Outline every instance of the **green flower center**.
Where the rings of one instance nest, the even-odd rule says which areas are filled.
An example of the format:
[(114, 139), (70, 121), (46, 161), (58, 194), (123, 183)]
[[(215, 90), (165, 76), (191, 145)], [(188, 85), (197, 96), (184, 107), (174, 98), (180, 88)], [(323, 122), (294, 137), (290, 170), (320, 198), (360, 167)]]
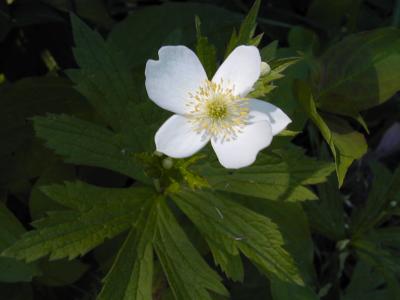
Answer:
[(219, 120), (226, 118), (228, 113), (228, 109), (226, 101), (223, 100), (225, 99), (220, 99), (223, 97), (215, 97), (217, 98), (210, 100), (212, 101), (207, 102), (206, 107), (207, 114), (210, 119)]

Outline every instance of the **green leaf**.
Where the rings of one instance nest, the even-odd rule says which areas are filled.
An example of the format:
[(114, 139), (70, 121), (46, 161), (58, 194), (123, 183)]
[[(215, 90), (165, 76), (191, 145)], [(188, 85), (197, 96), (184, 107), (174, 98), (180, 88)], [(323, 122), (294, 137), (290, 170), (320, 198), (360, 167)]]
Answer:
[(271, 66), (271, 70), (267, 74), (260, 76), (260, 77), (255, 84), (252, 91), (249, 93), (248, 97), (255, 98), (262, 98), (276, 88), (274, 81), (281, 79), (285, 76), (282, 72), (292, 65), (299, 61), (299, 57), (291, 57), (293, 58), (277, 59), (270, 62)]
[(132, 226), (136, 223), (142, 205), (154, 197), (153, 189), (142, 187), (123, 189), (95, 187), (81, 182), (76, 182), (63, 185), (54, 185), (43, 188), (44, 194), (71, 210), (49, 212), (47, 217), (33, 223), (35, 230), (26, 233), (14, 244), (3, 252), (4, 255), (28, 261), (33, 261), (50, 254), (50, 261), (67, 257), (71, 259), (86, 253), (100, 244), (107, 238), (111, 238)]
[(313, 75), (316, 87), (315, 97), (317, 106), (321, 109), (343, 115), (352, 116), (356, 115), (359, 111), (371, 108), (383, 103), (392, 97), (400, 88), (400, 84), (397, 79), (400, 75), (400, 30), (392, 28), (381, 28), (375, 30), (351, 35), (346, 38), (329, 49), (320, 59), (320, 69)]
[(215, 243), (220, 245), (221, 249), (232, 255), (238, 255), (239, 250), (248, 258), (260, 268), (271, 278), (277, 278), (281, 280), (303, 284), (303, 281), (295, 264), (292, 258), (283, 247), (283, 238), (276, 225), (271, 220), (232, 201), (219, 194), (214, 194), (204, 191), (191, 192), (182, 190), (181, 192), (172, 196), (175, 202), (197, 227), (207, 239), (211, 240)]
[(233, 32), (231, 38), (227, 46), (225, 57), (227, 57), (233, 50), (235, 48), (240, 45), (244, 45), (255, 44), (252, 41), (256, 27), (256, 22), (261, 2), (261, 0), (256, 0), (246, 16), (241, 25), (238, 34), (235, 29)]
[(208, 78), (212, 78), (217, 68), (216, 48), (209, 42), (207, 37), (203, 36), (201, 32), (201, 23), (200, 18), (196, 15), (195, 21), (197, 37), (196, 49), (196, 53), (203, 66), (206, 71)]
[(259, 154), (256, 163), (249, 167), (234, 171), (221, 168), (216, 161), (205, 163), (197, 167), (200, 174), (205, 177), (213, 189), (233, 193), (273, 200), (295, 201), (314, 200), (318, 198), (305, 185), (324, 182), (326, 178), (334, 169), (331, 163), (316, 160), (310, 157), (305, 156), (303, 152), (300, 148), (292, 147), (287, 150), (278, 149)]
[(278, 41), (276, 40), (264, 47), (260, 50), (261, 60), (268, 63), (274, 59), (275, 59), (278, 46)]
[(231, 31), (233, 26), (239, 24), (242, 16), (225, 9), (203, 3), (184, 3), (168, 2), (161, 5), (148, 6), (134, 11), (123, 21), (117, 24), (109, 35), (108, 42), (115, 45), (125, 52), (126, 64), (132, 68), (140, 67), (141, 72), (144, 74), (144, 65), (149, 58), (155, 58), (160, 47), (169, 44), (167, 40), (169, 36), (179, 30), (180, 34), (173, 44), (178, 44), (190, 46), (195, 46), (196, 40), (196, 32), (192, 22), (197, 14), (202, 21), (202, 34), (208, 37), (210, 43), (215, 45), (217, 49), (223, 49)]
[(63, 115), (49, 115), (46, 117), (34, 117), (34, 126), (37, 136), (45, 140), (48, 147), (52, 149), (58, 154), (64, 157), (65, 161), (70, 163), (101, 167), (115, 171), (145, 182), (148, 181), (139, 165), (139, 163), (132, 154), (133, 149), (128, 149), (120, 136), (105, 128), (98, 125), (69, 116)]
[(335, 159), (336, 167), (336, 171), (339, 183), (339, 188), (343, 183), (344, 179), (348, 169), (353, 161), (362, 157), (367, 152), (367, 145), (364, 136), (360, 133), (352, 129), (350, 125), (344, 120), (334, 116), (326, 116), (323, 118), (317, 110), (311, 90), (305, 81), (296, 81), (295, 88), (296, 97), (301, 104), (311, 120), (317, 126), (325, 140), (328, 144)]
[(345, 215), (343, 206), (344, 204), (344, 199), (337, 187), (337, 182), (334, 176), (330, 176), (326, 182), (317, 186), (319, 200), (305, 203), (304, 206), (309, 217), (308, 219), (313, 230), (335, 241), (345, 240), (346, 236), (344, 218)]
[(40, 261), (40, 268), (43, 274), (39, 277), (35, 279), (43, 285), (54, 287), (64, 286), (72, 284), (81, 278), (85, 272), (89, 270), (89, 265), (83, 263), (76, 259), (72, 260), (62, 259), (64, 260), (52, 261)]
[(227, 296), (228, 294), (224, 286), (220, 283), (221, 279), (206, 263), (190, 242), (181, 228), (178, 224), (164, 201), (160, 201), (157, 210), (157, 228), (154, 243), (155, 249), (176, 300), (199, 299), (210, 300), (212, 299), (208, 291)]
[(371, 229), (384, 219), (390, 212), (390, 202), (394, 201), (395, 205), (400, 199), (400, 167), (397, 168), (393, 174), (384, 166), (376, 162), (374, 162), (371, 166), (374, 176), (371, 189), (368, 194), (368, 197), (364, 207), (359, 208), (352, 217), (352, 225), (351, 230), (354, 235), (358, 235)]
[(312, 53), (317, 51), (318, 50), (319, 42), (318, 36), (312, 31), (308, 29), (304, 28), (300, 26), (295, 26), (289, 31), (288, 38), (288, 42), (291, 48), (294, 49), (303, 51), (307, 53)]
[(319, 298), (311, 288), (297, 285), (277, 280), (273, 280), (271, 283), (271, 291), (273, 300), (319, 300)]
[(122, 51), (115, 45), (111, 43), (106, 43), (100, 34), (92, 30), (75, 16), (71, 14), (71, 20), (76, 47), (74, 49), (74, 56), (80, 68), (79, 70), (71, 70), (67, 72), (68, 76), (75, 82), (77, 88), (87, 99), (98, 113), (116, 130), (121, 128), (121, 122), (127, 118), (126, 113), (126, 106), (131, 102), (135, 102), (135, 88), (134, 79)]
[(42, 115), (49, 112), (58, 113), (62, 112), (71, 113), (81, 116), (88, 116), (90, 107), (85, 102), (83, 98), (78, 92), (74, 90), (70, 81), (59, 77), (36, 77), (31, 78), (25, 78), (12, 84), (4, 86), (0, 89), (0, 104), (2, 108), (0, 111), (0, 137), (2, 142), (2, 146), (0, 150), (0, 186), (9, 185), (17, 181), (26, 180), (40, 175), (42, 171), (54, 161), (54, 157), (51, 156), (51, 152), (40, 146), (34, 138), (34, 134), (31, 123), (28, 119), (36, 115)]
[(97, 299), (100, 300), (117, 299), (126, 300), (130, 299), (141, 300), (152, 300), (153, 264), (153, 252), (152, 243), (155, 231), (157, 221), (153, 201), (149, 201), (143, 208), (136, 227), (131, 230), (120, 250), (111, 269), (104, 280), (104, 285)]
[[(40, 274), (39, 270), (36, 264), (27, 264), (12, 258), (4, 257), (0, 257), (0, 282), (25, 282), (31, 281), (33, 277)], [(4, 204), (0, 202), (0, 251), (2, 251), (13, 244), (25, 231), (23, 227), (12, 213), (8, 210)]]

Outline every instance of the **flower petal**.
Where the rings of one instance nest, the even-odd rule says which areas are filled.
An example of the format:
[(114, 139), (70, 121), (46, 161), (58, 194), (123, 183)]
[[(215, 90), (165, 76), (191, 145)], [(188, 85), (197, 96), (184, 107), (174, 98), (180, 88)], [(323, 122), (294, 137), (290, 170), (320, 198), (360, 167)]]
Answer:
[(210, 138), (194, 131), (192, 126), (189, 122), (187, 118), (179, 115), (173, 115), (160, 127), (155, 136), (156, 150), (174, 158), (182, 158), (191, 156), (206, 145)]
[(212, 81), (216, 83), (221, 83), (221, 78), (223, 81), (223, 87), (228, 88), (232, 88), (233, 83), (235, 87), (234, 92), (235, 95), (246, 96), (260, 76), (261, 60), (259, 50), (254, 46), (240, 46), (235, 48), (219, 68), (213, 78)]
[(261, 121), (259, 122), (247, 125), (237, 137), (236, 139), (228, 141), (222, 141), (221, 139), (215, 140), (211, 139), (212, 146), (215, 151), (219, 161), (225, 168), (237, 169), (251, 165), (256, 159), (258, 152), (270, 145), (273, 136), (270, 124), (266, 121)]
[(145, 72), (146, 79), (145, 84), (149, 98), (159, 106), (174, 113), (185, 114), (188, 110), (186, 104), (189, 98), (189, 92), (194, 92), (207, 80), (207, 76), (201, 63), (195, 53), (185, 46), (166, 46), (161, 48), (158, 53), (159, 57), (159, 61), (151, 60), (147, 61)]
[(267, 121), (270, 123), (272, 130), (272, 134), (276, 135), (285, 129), (292, 121), (281, 109), (276, 106), (261, 100), (255, 99), (250, 99), (249, 102), (249, 107), (250, 111), (249, 113), (250, 117), (250, 121), (253, 123), (261, 121)]

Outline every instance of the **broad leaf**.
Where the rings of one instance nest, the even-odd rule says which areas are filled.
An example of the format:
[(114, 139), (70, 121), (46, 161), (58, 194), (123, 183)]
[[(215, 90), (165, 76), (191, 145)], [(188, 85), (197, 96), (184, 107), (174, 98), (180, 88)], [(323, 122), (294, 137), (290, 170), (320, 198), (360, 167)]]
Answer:
[(49, 212), (47, 217), (33, 223), (35, 230), (28, 232), (9, 248), (4, 251), (3, 255), (14, 257), (28, 261), (33, 261), (50, 254), (50, 260), (58, 259), (66, 257), (70, 259), (86, 253), (103, 242), (107, 238), (112, 238), (135, 224), (140, 213), (140, 207), (155, 196), (152, 189), (141, 187), (126, 189), (102, 188), (93, 186), (80, 182), (63, 184), (42, 188), (46, 195), (69, 209), (63, 211)]
[(204, 236), (215, 244), (219, 245), (220, 249), (232, 255), (238, 255), (239, 250), (254, 263), (259, 267), (271, 278), (277, 278), (288, 282), (303, 283), (296, 265), (291, 257), (283, 247), (283, 238), (276, 225), (269, 219), (229, 200), (220, 194), (214, 195), (205, 191), (192, 192), (183, 190), (177, 194), (172, 196), (175, 202), (198, 228)]
[(284, 151), (280, 149), (259, 154), (256, 163), (249, 167), (234, 171), (225, 169), (220, 167), (217, 162), (213, 162), (205, 163), (198, 167), (199, 172), (206, 178), (212, 187), (217, 190), (262, 198), (272, 200), (295, 201), (314, 200), (318, 198), (304, 185), (321, 183), (325, 181), (327, 176), (333, 171), (333, 165), (327, 162), (319, 161), (304, 155), (303, 151), (293, 147)]
[(316, 86), (315, 97), (317, 106), (324, 110), (344, 115), (355, 116), (360, 110), (364, 110), (380, 104), (386, 101), (400, 89), (400, 84), (397, 79), (400, 75), (400, 30), (392, 28), (382, 28), (371, 31), (359, 33), (349, 36), (329, 49), (320, 59), (320, 69), (314, 74), (314, 78)]

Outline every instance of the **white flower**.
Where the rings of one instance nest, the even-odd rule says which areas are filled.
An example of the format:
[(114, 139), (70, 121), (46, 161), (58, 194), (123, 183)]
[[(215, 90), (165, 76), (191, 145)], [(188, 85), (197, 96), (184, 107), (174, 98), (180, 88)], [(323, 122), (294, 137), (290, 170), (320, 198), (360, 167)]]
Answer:
[(260, 76), (261, 60), (258, 49), (253, 46), (239, 46), (233, 51), (219, 68), (210, 82), (201, 63), (193, 51), (184, 46), (164, 46), (159, 51), (159, 61), (149, 60), (146, 65), (145, 75), (146, 79), (145, 84), (149, 98), (159, 106), (174, 113), (159, 129), (155, 136), (156, 150), (174, 158), (183, 158), (191, 156), (205, 146), (210, 140), (213, 148), (221, 164), (227, 168), (241, 168), (249, 165), (254, 162), (259, 151), (270, 145), (273, 136), (284, 130), (291, 120), (284, 112), (274, 105), (255, 99), (245, 98)]

